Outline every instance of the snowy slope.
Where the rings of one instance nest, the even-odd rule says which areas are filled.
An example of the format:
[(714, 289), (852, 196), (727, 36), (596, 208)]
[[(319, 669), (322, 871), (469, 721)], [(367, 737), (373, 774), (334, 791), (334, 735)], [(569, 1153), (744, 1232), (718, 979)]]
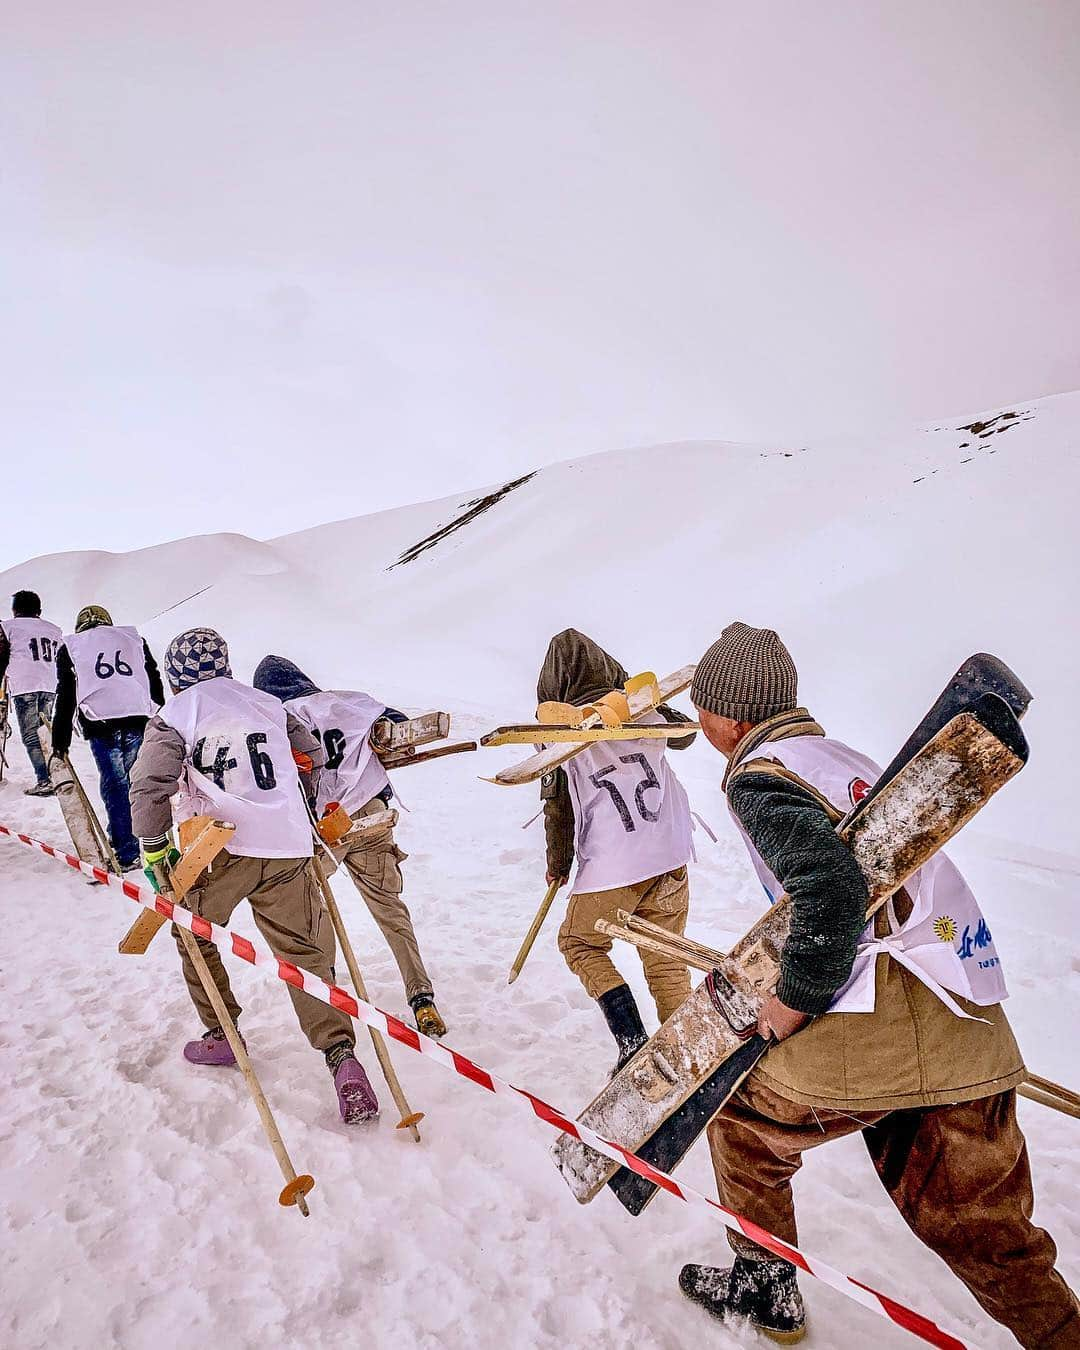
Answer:
[[(261, 542), (230, 535), (189, 539), (134, 553), (52, 554), (4, 573), (0, 593), (32, 585), (60, 624), (90, 600), (141, 626), (158, 649), (182, 627), (209, 622), (227, 634), (241, 678), (267, 650), (290, 655), (326, 685), (368, 686), (402, 706), (449, 706), (463, 734), (531, 712), (536, 671), (550, 633), (570, 623), (591, 633), (633, 668), (669, 669), (695, 657), (731, 617), (780, 628), (799, 661), (803, 698), (832, 731), (886, 760), (960, 658), (980, 647), (1001, 653), (1033, 687), (1032, 763), (954, 851), (978, 883), (1010, 970), (1013, 1018), (1034, 1069), (1075, 1083), (1076, 1048), (1043, 1028), (1077, 1024), (1074, 894), (1080, 853), (1064, 788), (1075, 731), (1073, 601), (1080, 394), (939, 423), (798, 447), (695, 443), (605, 454), (546, 468), (486, 505), (503, 485)], [(718, 1346), (755, 1340), (702, 1322), (673, 1286), (683, 1260), (724, 1258), (718, 1222), (662, 1200), (635, 1222), (604, 1197), (585, 1210), (572, 1203), (545, 1155), (551, 1132), (402, 1050), (398, 1065), (413, 1103), (428, 1112), (421, 1148), (394, 1134), (389, 1118), (357, 1139), (338, 1125), (323, 1068), (295, 1030), (283, 993), (244, 967), (235, 974), (250, 1044), (296, 1161), (320, 1180), (309, 1224), (274, 1208), (274, 1169), (236, 1075), (202, 1075), (177, 1057), (193, 1022), (166, 938), (143, 961), (116, 958), (114, 943), (131, 917), (121, 902), (0, 839), (0, 993), (2, 997), (0, 1167), (5, 1196), (0, 1343), (31, 1346), (291, 1345), (676, 1347), (702, 1335)], [(457, 1049), (571, 1111), (592, 1095), (611, 1057), (600, 1020), (554, 948), (555, 915), (512, 991), (504, 974), (542, 892), (542, 831), (518, 828), (535, 810), (535, 792), (495, 790), (475, 777), (513, 756), (501, 751), (400, 773), (407, 893)], [(797, 1187), (805, 1245), (988, 1347), (1011, 1343), (892, 1214), (855, 1139), (813, 1157)], [(699, 744), (676, 765), (720, 843), (702, 842), (692, 885), (691, 933), (720, 947), (753, 921), (758, 894), (722, 816), (718, 760)], [(1025, 1103), (1043, 1219), (1058, 1237), (1064, 1271), (1080, 1282), (1080, 1224), (1068, 1206), (1077, 1184), (1076, 1123)], [(823, 1288), (806, 1288), (822, 1345), (910, 1342)], [(399, 1013), (404, 1003), (389, 956), (356, 896), (336, 883), (376, 1002)], [(21, 797), (27, 772), (16, 740), (9, 744), (17, 783), (0, 785), (0, 819), (55, 842), (64, 839), (57, 805)], [(699, 1148), (680, 1175), (708, 1190), (708, 1154)], [(397, 560), (468, 513), (468, 520), (398, 566)], [(617, 956), (645, 998), (634, 957)]]

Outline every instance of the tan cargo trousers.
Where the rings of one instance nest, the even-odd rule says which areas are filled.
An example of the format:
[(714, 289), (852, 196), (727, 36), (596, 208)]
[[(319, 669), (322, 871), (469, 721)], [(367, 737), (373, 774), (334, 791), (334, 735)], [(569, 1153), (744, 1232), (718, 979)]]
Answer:
[[(408, 856), (395, 845), (392, 825), (368, 833), (351, 846), (343, 862), (388, 945), (400, 971), (408, 1001), (421, 994), (433, 995), (433, 986), (422, 960), (408, 907), (402, 898), (403, 882), (400, 864)], [(387, 809), (381, 799), (376, 798), (353, 815), (358, 819)]]
[[(887, 1112), (838, 1112), (791, 1102), (749, 1077), (707, 1129), (721, 1203), (788, 1242), (798, 1242), (791, 1183), (807, 1149), (862, 1129), (868, 1152), (888, 1195), (914, 1234), (949, 1266), (990, 1316), (1010, 1330), (1021, 1346), (1049, 1350), (1076, 1350), (1080, 1345), (1080, 1311), (1075, 1297), (1055, 1268), (1056, 1246), (1048, 1234), (1031, 1223), (1034, 1198), (1026, 1142), (1017, 1122), (1014, 1090), (960, 1104)], [(735, 1253), (759, 1260), (769, 1254), (745, 1236), (728, 1232)]]
[[(212, 922), (226, 926), (238, 904), (247, 897), (258, 929), (274, 954), (327, 981), (334, 980), (335, 941), (331, 922), (323, 909), (310, 858), (264, 859), (235, 856), (223, 851), (198, 886), (188, 892), (183, 906)], [(298, 1021), (313, 1047), (322, 1051), (344, 1041), (355, 1044), (354, 1024), (345, 1014), (291, 986), (287, 987)], [(202, 1022), (208, 1030), (218, 1030), (219, 1022), (175, 926), (172, 930), (179, 950), (187, 989)], [(234, 996), (217, 947), (204, 939), (196, 939), (227, 1009), (235, 1022), (242, 1011)]]
[[(686, 866), (629, 886), (572, 895), (558, 937), (558, 946), (572, 972), (578, 977), (593, 1000), (626, 982), (608, 955), (614, 941), (594, 929), (597, 918), (615, 922), (618, 910), (623, 909), (678, 935), (684, 934), (690, 900)], [(688, 967), (671, 958), (639, 948), (639, 954), (661, 1023), (690, 996), (690, 981)]]

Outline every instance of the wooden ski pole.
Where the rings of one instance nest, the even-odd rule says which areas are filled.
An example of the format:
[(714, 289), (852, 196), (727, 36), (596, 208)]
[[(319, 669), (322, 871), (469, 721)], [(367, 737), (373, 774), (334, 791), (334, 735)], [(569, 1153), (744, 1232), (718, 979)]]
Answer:
[[(203, 954), (190, 930), (177, 924), (185, 950), (190, 958), (243, 1075), (246, 1085), (254, 1103), (267, 1138), (286, 1183), (279, 1196), (281, 1206), (296, 1206), (304, 1217), (311, 1216), (305, 1197), (315, 1186), (314, 1178), (308, 1174), (297, 1175), (269, 1105), (237, 1028), (214, 981)], [(196, 875), (182, 881), (183, 871), (176, 874), (169, 895), (181, 902), (204, 867)], [(191, 823), (185, 822), (180, 825), (181, 840), (192, 828)], [(212, 823), (229, 832), (224, 838), (230, 837), (235, 827), (218, 822)], [(220, 837), (217, 845), (219, 852), (222, 845)]]
[(510, 970), (507, 981), (508, 985), (513, 984), (520, 973), (551, 907), (557, 892), (563, 881), (557, 878), (551, 883), (515, 958)]
[(1066, 1098), (1045, 1091), (1035, 1086), (1029, 1081), (1019, 1085), (1017, 1089), (1018, 1095), (1080, 1120), (1080, 1106), (1072, 1103)]
[[(376, 1027), (368, 1027), (375, 1054), (396, 1106), (402, 1116), (396, 1129), (408, 1129), (415, 1141), (420, 1142), (420, 1134), (416, 1126), (424, 1117), (424, 1112), (413, 1112), (402, 1089), (383, 1037)], [(329, 882), (322, 874), (314, 858), (311, 864), (317, 878), (356, 993), (365, 1002), (369, 1001), (366, 987), (358, 966), (354, 951)]]
[(1027, 1080), (1029, 1084), (1049, 1095), (1057, 1097), (1075, 1106), (1080, 1108), (1080, 1095), (1072, 1090), (1039, 1075), (1028, 1071)]
[(310, 1212), (305, 1198), (315, 1185), (313, 1177), (307, 1174), (297, 1175), (271, 1110), (236, 1026), (226, 1007), (195, 937), (187, 928), (177, 925), (184, 947), (194, 966), (235, 1057), (260, 1118), (265, 1133), (286, 1183), (279, 1196), (281, 1206), (295, 1205), (304, 1217), (310, 1217)]

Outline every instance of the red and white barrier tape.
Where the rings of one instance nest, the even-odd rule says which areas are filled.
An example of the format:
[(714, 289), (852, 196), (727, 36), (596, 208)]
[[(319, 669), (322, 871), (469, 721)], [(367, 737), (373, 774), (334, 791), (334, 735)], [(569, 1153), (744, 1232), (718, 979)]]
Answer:
[(722, 1214), (728, 1226), (875, 1313), (891, 1321), (930, 1345), (946, 1350), (975, 1350), (971, 1342), (963, 1341), (939, 1327), (932, 1320), (792, 1246), (695, 1189), (683, 1185), (619, 1145), (605, 1139), (528, 1092), (487, 1071), (464, 1056), (427, 1037), (391, 1015), (267, 952), (259, 952), (249, 940), (156, 895), (150, 888), (109, 873), (0, 823), (0, 833), (123, 892), (128, 898), (230, 951), (240, 958), (383, 1033), (395, 1041), (430, 1058), (487, 1091), (528, 1103), (533, 1115), (560, 1131), (569, 1133), (688, 1204), (707, 1207)]

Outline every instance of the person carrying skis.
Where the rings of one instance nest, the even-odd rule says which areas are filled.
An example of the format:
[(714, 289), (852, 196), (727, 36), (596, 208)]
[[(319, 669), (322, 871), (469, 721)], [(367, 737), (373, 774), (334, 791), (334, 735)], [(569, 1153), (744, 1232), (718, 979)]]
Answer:
[[(406, 715), (359, 691), (322, 691), (295, 664), (271, 653), (257, 665), (253, 687), (276, 698), (322, 742), (327, 756), (315, 800), (316, 817), (321, 817), (328, 803), (338, 802), (355, 820), (387, 810), (393, 794), (387, 775), (370, 742), (371, 729), (380, 717), (405, 722)], [(344, 864), (395, 958), (419, 1032), (439, 1039), (448, 1030), (435, 1004), (432, 983), (421, 957), (409, 909), (402, 898), (403, 882), (400, 864), (408, 856), (396, 847), (391, 824), (360, 834), (344, 855)]]
[(74, 633), (64, 638), (56, 656), (56, 694), (52, 730), (53, 753), (62, 758), (69, 753), (76, 714), (99, 771), (100, 789), (108, 820), (110, 840), (122, 872), (136, 869), (140, 862), (139, 842), (132, 831), (129, 796), (131, 770), (139, 751), (148, 719), (165, 701), (159, 668), (145, 641), (134, 627), (115, 626), (108, 611), (97, 605), (87, 605), (76, 616)]
[[(630, 911), (678, 935), (684, 933), (689, 903), (687, 864), (693, 854), (691, 817), (686, 793), (667, 761), (666, 749), (686, 749), (694, 740), (694, 733), (672, 740), (645, 739), (592, 744), (540, 781), (545, 821), (548, 883), (567, 880), (576, 858), (578, 870), (557, 943), (569, 967), (601, 1009), (618, 1049), (617, 1071), (648, 1039), (632, 992), (610, 958), (612, 939), (595, 931), (598, 918), (614, 922), (619, 909)], [(595, 642), (573, 628), (551, 638), (537, 684), (537, 700), (589, 705), (627, 682), (628, 672)], [(639, 953), (661, 1023), (691, 994), (687, 967), (671, 958), (644, 950)], [(660, 706), (647, 721), (678, 723), (689, 719), (667, 706)]]
[[(274, 954), (329, 982), (334, 980), (335, 941), (329, 917), (325, 914), (312, 865), (312, 835), (297, 768), (316, 787), (324, 752), (311, 733), (276, 700), (232, 678), (226, 641), (212, 629), (196, 628), (173, 639), (163, 665), (173, 695), (146, 726), (143, 742), (131, 773), (132, 824), (141, 841), (149, 875), (176, 857), (167, 840), (173, 822), (170, 799), (179, 792), (177, 821), (204, 813), (236, 824), (230, 843), (186, 897), (184, 906), (215, 923), (226, 925), (237, 905), (247, 897), (258, 927)], [(379, 1112), (376, 1097), (364, 1069), (356, 1059), (354, 1025), (344, 1013), (291, 986), (289, 992), (298, 1021), (313, 1047), (323, 1052), (336, 1089), (341, 1117), (347, 1124), (372, 1119)], [(207, 1032), (184, 1047), (184, 1058), (199, 1065), (232, 1065), (236, 1061), (181, 940), (174, 929), (189, 994)], [(236, 1021), (241, 1014), (216, 946), (200, 938), (199, 944), (229, 1013)]]
[[(792, 902), (790, 935), (783, 949), (778, 984), (761, 1009), (757, 1031), (775, 1044), (707, 1128), (721, 1203), (788, 1242), (798, 1242), (791, 1183), (806, 1149), (861, 1130), (877, 1175), (908, 1225), (953, 1270), (986, 1311), (1027, 1347), (1080, 1347), (1080, 1307), (1055, 1267), (1056, 1247), (1048, 1234), (1031, 1223), (1033, 1192), (1026, 1143), (1017, 1121), (1015, 1088), (1026, 1077), (1023, 1061), (1000, 1002), (1008, 994), (989, 930), (963, 877), (944, 853), (935, 854), (867, 925), (868, 888), (854, 857), (835, 831), (834, 820), (858, 802), (881, 773), (874, 761), (827, 735), (797, 700), (797, 672), (790, 654), (775, 632), (732, 623), (698, 663), (691, 693), (706, 738), (729, 761), (722, 788), (753, 865), (771, 900), (786, 892)], [(805, 1333), (805, 1316), (794, 1267), (739, 1234), (728, 1232), (736, 1262), (726, 1269), (687, 1264), (679, 1275), (683, 1293), (717, 1317), (743, 1317), (774, 1340), (793, 1343)]]
[(35, 774), (35, 784), (24, 790), (27, 796), (51, 796), (53, 789), (38, 736), (38, 727), (52, 719), (55, 684), (55, 654), (63, 635), (58, 626), (41, 618), (41, 599), (35, 592), (20, 589), (12, 597), (12, 618), (0, 622), (0, 682), (6, 677), (8, 692), (14, 704), (22, 741)]

